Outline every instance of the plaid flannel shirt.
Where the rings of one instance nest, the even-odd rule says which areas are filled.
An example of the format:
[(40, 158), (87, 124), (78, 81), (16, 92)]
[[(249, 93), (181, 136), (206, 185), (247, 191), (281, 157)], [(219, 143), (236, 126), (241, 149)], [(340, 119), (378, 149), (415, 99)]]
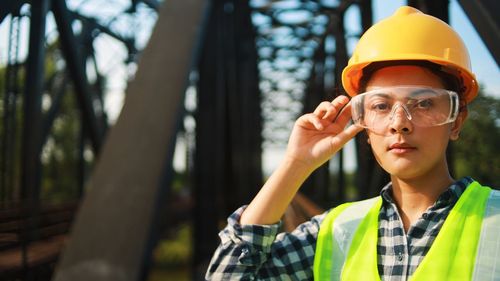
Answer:
[[(327, 212), (317, 216), (299, 226), (291, 233), (279, 233), (281, 222), (271, 225), (239, 225), (239, 219), (246, 206), (235, 211), (228, 219), (228, 226), (219, 233), (221, 242), (210, 263), (206, 276), (207, 280), (312, 280), (314, 255), (319, 228)], [(380, 192), (383, 202), (379, 215), (379, 225), (377, 250), (378, 262), (378, 270), (382, 280), (407, 280), (414, 272), (430, 248), (450, 211), (466, 188), (473, 181), (470, 177), (465, 177), (451, 185), (447, 190), (440, 195), (435, 204), (428, 208), (416, 222), (410, 226), (408, 233), (405, 233), (402, 221), (391, 194), (392, 186), (389, 182)]]

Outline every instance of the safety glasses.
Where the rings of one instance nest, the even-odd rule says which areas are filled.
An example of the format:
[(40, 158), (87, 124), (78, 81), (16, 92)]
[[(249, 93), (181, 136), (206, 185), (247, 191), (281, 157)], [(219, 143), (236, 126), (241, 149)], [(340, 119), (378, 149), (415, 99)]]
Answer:
[(398, 86), (394, 87), (382, 87), (354, 96), (351, 100), (353, 122), (358, 125), (379, 134), (384, 134), (389, 126), (397, 116), (410, 120), (415, 126), (424, 127), (430, 127), (443, 125), (455, 121), (459, 110), (459, 99), (457, 93), (448, 90), (419, 86)]

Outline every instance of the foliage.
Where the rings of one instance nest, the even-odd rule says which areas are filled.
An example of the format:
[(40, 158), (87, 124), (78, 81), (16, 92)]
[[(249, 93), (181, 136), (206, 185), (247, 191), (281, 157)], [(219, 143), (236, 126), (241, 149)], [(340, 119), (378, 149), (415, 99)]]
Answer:
[(182, 224), (175, 232), (173, 236), (159, 242), (154, 252), (154, 258), (156, 266), (165, 268), (166, 267), (179, 267), (186, 266), (191, 258), (191, 253), (192, 243), (191, 239), (192, 235), (192, 226), (188, 224)]
[(469, 114), (460, 136), (460, 140), (455, 143), (453, 147), (455, 170), (458, 177), (469, 175), (482, 184), (490, 186), (494, 188), (500, 188), (500, 99), (490, 96), (486, 96), (481, 91), (477, 98), (468, 107)]
[[(60, 102), (58, 113), (52, 125), (50, 133), (44, 144), (41, 155), (42, 167), (42, 200), (56, 202), (60, 202), (78, 198), (79, 194), (79, 190), (80, 150), (80, 139), (81, 129), (80, 113), (76, 99), (75, 92), (65, 80), (65, 75), (64, 60), (56, 42), (47, 47), (46, 55), (45, 76), (47, 77), (46, 90), (43, 95), (43, 111), (46, 114), (51, 106)], [(60, 101), (56, 101), (58, 93), (62, 89), (64, 93)]]
[[(81, 159), (80, 142), (82, 129), (81, 116), (75, 93), (67, 79), (65, 79), (66, 73), (64, 60), (57, 41), (47, 45), (45, 58), (44, 81), (45, 89), (42, 95), (42, 123), (46, 123), (46, 117), (53, 106), (57, 104), (57, 113), (47, 138), (43, 140), (40, 159), (42, 164), (41, 177), (41, 197), (42, 201), (59, 202), (77, 199), (80, 195), (79, 177), (86, 175), (80, 175), (82, 165), (88, 170), (93, 160), (93, 156), (89, 149), (85, 149), (85, 159)], [(19, 91), (16, 106), (16, 131), (14, 152), (14, 161), (6, 164), (11, 167), (14, 178), (13, 186), (9, 186), (9, 190), (13, 191), (12, 197), (6, 199), (15, 200), (19, 197), (21, 169), (20, 164), (23, 126), (29, 126), (29, 124), (23, 124), (23, 100), (25, 79), (24, 74), (26, 64), (20, 64), (19, 72)], [(0, 134), (2, 141), (5, 133), (4, 128), (5, 113), (4, 108), (4, 98), (6, 89), (5, 82), (5, 67), (0, 67)], [(57, 94), (63, 90), (60, 100)]]

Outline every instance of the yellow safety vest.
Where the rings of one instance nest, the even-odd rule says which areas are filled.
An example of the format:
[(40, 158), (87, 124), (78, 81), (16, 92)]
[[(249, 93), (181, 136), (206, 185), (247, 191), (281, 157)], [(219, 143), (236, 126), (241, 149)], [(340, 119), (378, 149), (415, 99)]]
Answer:
[[(500, 280), (500, 192), (473, 182), (466, 189), (450, 212), (430, 249), (409, 280), (415, 281), (472, 280), (477, 281)], [(347, 203), (334, 208), (325, 218), (321, 225), (318, 237), (314, 262), (314, 280), (320, 280), (365, 281), (380, 280), (377, 264), (378, 216), (383, 200), (379, 197), (353, 203)]]

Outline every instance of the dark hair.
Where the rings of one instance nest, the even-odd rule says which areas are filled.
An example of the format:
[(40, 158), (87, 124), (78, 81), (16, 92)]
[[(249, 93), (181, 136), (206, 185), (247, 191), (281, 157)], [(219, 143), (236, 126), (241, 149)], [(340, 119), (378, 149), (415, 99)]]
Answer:
[(405, 60), (400, 60), (396, 61), (375, 62), (370, 64), (363, 69), (362, 76), (359, 83), (360, 87), (359, 88), (362, 92), (366, 90), (366, 86), (373, 73), (382, 68), (393, 66), (408, 65), (419, 66), (427, 69), (440, 78), (445, 88), (445, 89), (456, 92), (460, 98), (460, 111), (466, 109), (466, 103), (463, 97), (465, 89), (459, 75), (454, 75), (453, 70), (431, 62), (429, 61)]

